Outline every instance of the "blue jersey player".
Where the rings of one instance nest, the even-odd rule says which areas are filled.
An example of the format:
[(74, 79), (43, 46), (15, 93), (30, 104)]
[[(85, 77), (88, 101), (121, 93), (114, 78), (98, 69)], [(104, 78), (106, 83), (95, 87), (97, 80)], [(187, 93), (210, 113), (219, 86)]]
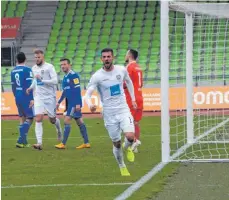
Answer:
[(62, 84), (63, 90), (63, 92), (57, 104), (57, 111), (59, 108), (59, 106), (61, 102), (66, 98), (67, 102), (66, 114), (64, 118), (64, 134), (63, 139), (61, 143), (57, 145), (55, 145), (56, 148), (61, 149), (65, 149), (67, 140), (70, 132), (71, 127), (70, 122), (71, 124), (71, 119), (74, 118), (76, 122), (79, 127), (81, 134), (84, 140), (84, 143), (76, 148), (79, 149), (86, 148), (90, 148), (90, 143), (89, 145), (87, 130), (82, 118), (81, 108), (82, 106), (82, 101), (80, 83), (80, 79), (78, 74), (71, 70), (71, 67), (70, 60), (66, 58), (60, 60), (62, 70), (65, 74)]
[(16, 146), (16, 147), (21, 148), (28, 147), (30, 146), (27, 141), (27, 135), (30, 127), (33, 121), (34, 114), (33, 111), (33, 94), (26, 94), (26, 89), (28, 89), (31, 84), (33, 79), (33, 75), (31, 70), (30, 68), (25, 66), (25, 62), (26, 58), (24, 53), (22, 52), (21, 52), (17, 54), (17, 65), (11, 72), (11, 78), (12, 90), (15, 98), (15, 102), (17, 106), (20, 119), (20, 123), (19, 128), (20, 135), (17, 141)]

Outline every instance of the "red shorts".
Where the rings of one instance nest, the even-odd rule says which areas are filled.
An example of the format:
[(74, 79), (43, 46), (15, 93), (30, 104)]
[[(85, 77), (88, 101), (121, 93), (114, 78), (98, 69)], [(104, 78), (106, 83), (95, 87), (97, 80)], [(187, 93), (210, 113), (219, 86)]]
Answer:
[(132, 115), (134, 119), (134, 121), (139, 122), (142, 118), (143, 109), (130, 109)]

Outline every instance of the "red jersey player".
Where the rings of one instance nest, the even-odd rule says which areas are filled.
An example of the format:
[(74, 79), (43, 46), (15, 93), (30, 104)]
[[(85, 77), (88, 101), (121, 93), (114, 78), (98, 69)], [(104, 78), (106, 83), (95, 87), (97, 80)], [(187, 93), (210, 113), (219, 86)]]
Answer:
[(142, 74), (143, 75), (142, 71), (140, 67), (137, 63), (136, 61), (138, 57), (138, 53), (136, 50), (130, 49), (127, 53), (125, 58), (127, 63), (128, 63), (127, 68), (127, 70), (132, 81), (134, 86), (135, 97), (137, 105), (137, 109), (134, 109), (132, 105), (132, 102), (131, 97), (125, 85), (124, 84), (124, 89), (128, 106), (129, 106), (131, 112), (134, 119), (135, 127), (135, 141), (132, 146), (132, 150), (135, 152), (137, 152), (137, 145), (138, 147), (141, 143), (139, 139), (140, 135), (140, 129), (139, 122), (142, 118), (143, 106), (143, 98), (142, 94), (143, 78)]

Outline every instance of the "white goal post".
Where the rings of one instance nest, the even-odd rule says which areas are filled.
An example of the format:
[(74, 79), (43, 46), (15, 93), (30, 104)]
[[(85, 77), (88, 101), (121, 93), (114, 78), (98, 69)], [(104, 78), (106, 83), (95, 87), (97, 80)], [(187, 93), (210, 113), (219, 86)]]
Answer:
[(169, 162), (173, 161), (178, 162), (229, 162), (229, 11), (229, 3), (211, 3), (195, 2), (161, 1), (161, 60), (161, 126), (162, 162)]

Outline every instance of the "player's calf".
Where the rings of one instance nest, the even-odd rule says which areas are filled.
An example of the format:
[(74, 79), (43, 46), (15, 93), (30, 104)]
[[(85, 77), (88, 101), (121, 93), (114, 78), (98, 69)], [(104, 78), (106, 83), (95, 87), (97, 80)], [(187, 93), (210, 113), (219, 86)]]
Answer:
[(21, 124), (19, 126), (19, 131), (20, 135), (17, 141), (16, 147), (23, 148), (25, 147), (23, 146), (28, 144), (27, 139), (28, 132), (33, 120), (33, 118), (30, 119), (22, 120), (21, 119)]
[(139, 121), (135, 121), (134, 123), (135, 129), (135, 137), (134, 142), (131, 147), (131, 148), (134, 153), (138, 153), (138, 146), (142, 145), (141, 144), (141, 141), (139, 140), (140, 136), (140, 130)]
[(135, 121), (134, 123), (135, 129), (135, 139), (138, 140), (139, 140), (140, 136), (140, 129), (139, 122)]
[(134, 141), (134, 133), (125, 133), (125, 137), (123, 145), (123, 147), (126, 153), (127, 158), (129, 162), (134, 162), (135, 158), (134, 154), (131, 148), (129, 147), (132, 145)]
[(67, 116), (65, 116), (64, 121), (64, 133), (63, 137), (62, 144), (66, 145), (68, 139), (71, 129), (71, 117)]
[(29, 130), (33, 122), (33, 118), (27, 118), (25, 122), (23, 124), (23, 130), (25, 133), (25, 137), (23, 143), (25, 146), (26, 147), (30, 147), (30, 145), (28, 143), (27, 138)]
[(86, 125), (84, 123), (82, 118), (79, 118), (75, 119), (75, 120), (80, 130), (80, 132), (84, 140), (84, 144), (83, 144), (76, 148), (79, 149), (86, 148), (90, 148), (90, 146), (88, 136)]
[(71, 129), (71, 117), (67, 116), (65, 116), (64, 119), (64, 130), (63, 139), (61, 143), (56, 145), (55, 144), (55, 148), (60, 149), (65, 149), (66, 146), (65, 146), (67, 142)]
[(127, 174), (127, 171), (128, 173), (129, 174), (128, 170), (126, 168), (126, 166), (124, 162), (123, 153), (121, 146), (121, 140), (117, 141), (113, 141), (113, 153), (116, 160), (119, 166), (121, 173), (122, 176), (126, 176), (124, 175)]
[(55, 124), (57, 135), (57, 140), (60, 141), (61, 141), (62, 137), (62, 131), (60, 121), (58, 118), (54, 117), (55, 118), (49, 118), (50, 124), (51, 122), (54, 126)]

